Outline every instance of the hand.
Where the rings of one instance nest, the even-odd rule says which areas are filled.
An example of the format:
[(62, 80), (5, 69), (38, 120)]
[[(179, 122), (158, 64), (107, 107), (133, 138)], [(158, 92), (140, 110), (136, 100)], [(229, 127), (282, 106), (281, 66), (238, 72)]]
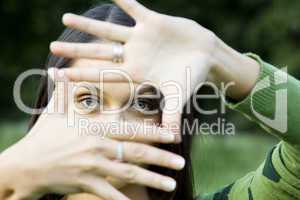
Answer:
[[(122, 42), (125, 54), (124, 57), (124, 63), (120, 64), (122, 69), (131, 74), (134, 80), (138, 82), (148, 81), (149, 80), (159, 86), (165, 98), (165, 106), (163, 111), (162, 124), (171, 127), (178, 127), (172, 130), (179, 134), (179, 128), (181, 113), (183, 107), (188, 99), (193, 93), (193, 91), (199, 83), (205, 81), (212, 65), (211, 55), (214, 51), (217, 39), (213, 33), (191, 20), (183, 18), (169, 16), (157, 13), (146, 8), (134, 0), (113, 0), (136, 20), (136, 27), (127, 27), (99, 21), (71, 14), (67, 14), (62, 18), (65, 25), (94, 35), (99, 37), (99, 38)], [(59, 56), (74, 58), (89, 58), (107, 60), (111, 61), (113, 57), (113, 52), (114, 44), (108, 43), (103, 44), (95, 43), (85, 44), (56, 42), (51, 44), (51, 49), (53, 53)], [(101, 68), (96, 69), (66, 69), (66, 73), (73, 81), (99, 81), (99, 73), (97, 73)], [(180, 91), (179, 95), (181, 99), (167, 97), (175, 93), (178, 94), (178, 88), (175, 88), (173, 83), (171, 86), (166, 83), (176, 82), (179, 87)], [(190, 86), (186, 84), (186, 74), (191, 75)], [(184, 87), (191, 87), (190, 90)]]
[[(65, 91), (61, 90), (61, 87), (56, 87), (56, 90), (47, 107), (27, 136), (18, 143), (9, 149), (1, 155), (1, 160), (9, 166), (15, 171), (9, 183), (10, 187), (15, 187), (18, 192), (16, 199), (26, 197), (38, 197), (47, 193), (59, 193), (64, 194), (84, 192), (93, 194), (104, 199), (113, 199), (118, 200), (127, 198), (108, 182), (107, 178), (110, 177), (129, 183), (139, 184), (166, 191), (171, 191), (175, 188), (176, 184), (173, 179), (149, 171), (136, 164), (144, 164), (155, 165), (180, 170), (184, 165), (184, 159), (174, 154), (149, 145), (134, 142), (135, 140), (142, 141), (146, 143), (160, 142), (167, 143), (172, 141), (165, 137), (161, 137), (155, 136), (151, 138), (148, 134), (140, 133), (134, 133), (135, 137), (125, 134), (118, 134), (118, 139), (123, 140), (124, 154), (124, 161), (129, 163), (116, 162), (119, 141), (113, 139), (108, 133), (107, 137), (102, 138), (91, 135), (79, 135), (78, 131), (76, 127), (68, 127), (68, 112), (58, 113), (56, 109), (66, 105)], [(67, 110), (72, 109), (72, 106), (68, 105)], [(48, 113), (49, 110), (56, 111), (53, 113)], [(164, 133), (165, 136), (172, 133)]]

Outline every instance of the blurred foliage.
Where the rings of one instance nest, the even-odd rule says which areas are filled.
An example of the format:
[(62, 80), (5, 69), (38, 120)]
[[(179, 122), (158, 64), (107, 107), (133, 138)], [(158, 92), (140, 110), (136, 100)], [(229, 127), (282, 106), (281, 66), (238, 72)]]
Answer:
[(259, 165), (263, 163), (268, 151), (270, 151), (270, 147), (276, 143), (276, 139), (271, 139), (262, 135), (255, 134), (245, 134), (232, 137), (212, 136), (205, 136), (197, 137), (193, 140), (194, 142), (192, 154), (192, 159), (194, 175), (194, 180), (196, 194), (210, 193), (214, 192), (218, 189), (222, 188), (226, 185), (231, 184), (239, 178), (243, 177), (248, 173), (257, 169)]
[[(167, 14), (181, 16), (193, 19), (214, 32), (227, 43), (236, 49), (242, 52), (254, 52), (262, 56), (264, 60), (268, 61), (278, 66), (289, 66), (288, 71), (297, 77), (300, 77), (300, 57), (298, 56), (300, 52), (300, 0), (205, 0), (201, 1), (197, 0), (152, 0), (150, 1), (142, 0), (140, 1), (150, 8)], [(1, 44), (0, 49), (0, 76), (1, 92), (0, 105), (2, 113), (6, 113), (6, 117), (24, 116), (17, 111), (12, 97), (13, 85), (16, 78), (20, 73), (30, 68), (42, 68), (48, 53), (49, 42), (55, 40), (64, 28), (60, 20), (63, 13), (70, 12), (80, 13), (97, 4), (110, 1), (102, 1), (92, 0), (88, 1), (78, 0), (62, 0), (58, 1), (42, 0), (29, 0), (25, 1), (13, 0), (2, 0), (0, 3), (0, 9), (1, 35), (0, 40)], [(30, 84), (23, 90), (23, 97), (27, 105), (31, 105), (37, 87)]]
[(0, 125), (0, 152), (1, 152), (10, 146), (15, 143), (23, 137), (24, 137), (25, 133), (27, 132), (23, 131), (27, 129), (27, 122), (25, 121), (21, 121), (23, 122), (4, 122), (6, 123), (1, 122)]

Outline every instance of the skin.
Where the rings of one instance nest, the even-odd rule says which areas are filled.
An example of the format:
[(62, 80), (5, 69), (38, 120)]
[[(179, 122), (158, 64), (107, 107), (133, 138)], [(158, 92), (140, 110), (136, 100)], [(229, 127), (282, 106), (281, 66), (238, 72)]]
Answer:
[[(252, 59), (238, 52), (231, 48), (223, 42), (211, 31), (203, 27), (194, 21), (184, 18), (164, 15), (148, 9), (134, 0), (114, 0), (114, 2), (135, 19), (136, 23), (135, 27), (129, 27), (117, 25), (107, 22), (103, 22), (72, 14), (65, 14), (63, 18), (63, 23), (67, 26), (96, 36), (108, 40), (123, 43), (124, 55), (124, 62), (118, 64), (115, 68), (120, 68), (130, 74), (133, 79), (138, 82), (148, 81), (149, 80), (157, 85), (162, 86), (161, 91), (165, 97), (171, 96), (176, 90), (172, 87), (163, 84), (170, 81), (175, 81), (182, 89), (182, 102), (180, 106), (177, 106), (178, 100), (174, 98), (166, 98), (166, 108), (171, 108), (173, 112), (168, 112), (163, 109), (162, 124), (169, 127), (173, 124), (177, 124), (177, 129), (172, 130), (178, 136), (176, 140), (180, 141), (180, 133), (181, 111), (186, 102), (198, 85), (208, 79), (214, 83), (219, 84), (221, 82), (227, 83), (233, 81), (236, 85), (228, 89), (228, 96), (237, 99), (242, 99), (250, 92), (258, 77), (260, 65)], [(90, 43), (86, 44), (59, 42), (55, 42), (51, 44), (50, 48), (53, 53), (59, 56), (74, 58), (90, 58), (112, 63), (114, 45), (113, 43), (102, 45)], [(87, 70), (70, 69), (65, 71), (68, 77), (75, 81), (96, 81), (99, 79), (98, 72), (104, 69), (100, 66)], [(191, 71), (190, 87), (190, 91), (185, 90), (186, 84), (186, 80), (185, 76), (187, 68)], [(119, 81), (120, 77), (113, 77), (107, 77), (107, 81)]]
[[(96, 122), (101, 122), (109, 125), (110, 123), (115, 122), (119, 123), (120, 118), (127, 122), (136, 123), (143, 123), (145, 119), (147, 123), (160, 123), (161, 117), (160, 113), (149, 115), (144, 114), (143, 112), (131, 107), (124, 112), (113, 114), (102, 114), (100, 113), (84, 115), (80, 115), (80, 118), (84, 117), (86, 119)], [(125, 82), (120, 82), (116, 83), (105, 83), (104, 90), (104, 94), (102, 98), (104, 99), (103, 105), (105, 110), (112, 110), (122, 108), (130, 99), (131, 92), (129, 84)], [(145, 199), (145, 200), (149, 199), (146, 188), (142, 186), (129, 184), (124, 181), (120, 179), (114, 179), (110, 177), (107, 177), (111, 182), (115, 186), (125, 195), (129, 198), (133, 200)], [(103, 64), (97, 60), (81, 59), (77, 59), (70, 68), (78, 68), (87, 69), (90, 67), (95, 67)], [(105, 200), (94, 195), (86, 194), (75, 194), (67, 197), (68, 200), (77, 200), (81, 199), (90, 200)], [(85, 89), (79, 89), (75, 95), (75, 99), (80, 100), (79, 97), (85, 94), (89, 95), (89, 91)], [(92, 83), (91, 85), (99, 89), (99, 83)], [(145, 93), (140, 93), (141, 95), (145, 94), (150, 95), (154, 94), (146, 91)], [(137, 88), (139, 84), (134, 84), (135, 88)]]
[[(176, 138), (172, 134), (159, 129), (156, 123), (160, 122), (160, 113), (152, 115), (145, 115), (143, 111), (135, 107), (138, 104), (134, 104), (124, 111), (111, 114), (102, 114), (101, 110), (90, 110), (90, 106), (85, 105), (91, 100), (98, 109), (102, 104), (105, 110), (112, 110), (120, 108), (128, 101), (131, 93), (128, 83), (105, 83), (103, 90), (103, 96), (97, 93), (92, 95), (90, 91), (82, 86), (81, 82), (71, 83), (60, 77), (60, 79), (56, 78), (56, 89), (47, 109), (55, 109), (54, 113), (43, 113), (36, 124), (25, 138), (2, 154), (1, 159), (6, 165), (2, 172), (6, 171), (8, 179), (1, 180), (2, 195), (6, 194), (8, 190), (4, 190), (8, 186), (13, 188), (14, 192), (8, 199), (34, 199), (48, 193), (57, 193), (68, 194), (84, 192), (95, 195), (89, 197), (95, 199), (147, 199), (145, 186), (151, 187), (168, 191), (175, 189), (176, 183), (173, 179), (146, 170), (142, 165), (151, 164), (178, 170), (184, 168), (184, 158), (169, 152), (161, 150), (151, 145), (159, 142), (166, 143), (174, 142)], [(146, 134), (140, 129), (125, 130), (128, 134), (120, 133), (116, 135), (111, 132), (98, 132), (85, 135), (78, 132), (79, 119), (88, 119), (90, 124), (100, 122), (105, 126), (125, 122), (142, 128), (145, 120), (153, 132)], [(77, 59), (70, 68), (89, 68), (101, 64), (98, 60)], [(127, 163), (115, 162), (118, 142), (123, 140), (124, 152), (124, 159)], [(68, 118), (67, 113), (75, 112), (75, 125), (67, 128)], [(13, 177), (22, 177), (25, 173), (27, 178), (16, 183), (11, 181)], [(71, 85), (69, 90), (61, 90), (60, 83)], [(99, 83), (89, 83), (89, 87), (100, 90)], [(55, 108), (66, 106), (66, 112), (58, 113)], [(151, 95), (148, 90), (141, 90), (145, 94)], [(21, 152), (29, 146), (31, 151)], [(105, 134), (103, 138), (94, 134)], [(79, 196), (71, 196), (70, 199), (77, 198)], [(137, 143), (133, 141), (143, 141), (143, 143)], [(134, 84), (135, 88), (139, 84)]]
[[(92, 66), (87, 69), (76, 67), (56, 72), (61, 75), (63, 74), (72, 81), (79, 82), (85, 81), (92, 82), (99, 82), (99, 74), (107, 65), (128, 72), (136, 83), (150, 80), (158, 86), (167, 81), (175, 81), (184, 87), (186, 66), (189, 66), (192, 73), (191, 82), (192, 90), (200, 83), (209, 80), (216, 84), (234, 82), (235, 86), (229, 88), (227, 95), (234, 99), (240, 100), (246, 97), (254, 86), (258, 77), (260, 68), (259, 64), (250, 58), (236, 51), (227, 45), (212, 32), (191, 20), (183, 18), (164, 15), (148, 9), (134, 0), (113, 0), (118, 5), (135, 19), (137, 23), (135, 27), (126, 27), (92, 20), (71, 14), (64, 15), (63, 22), (66, 26), (90, 33), (108, 41), (114, 41), (123, 42), (125, 55), (123, 63), (117, 64), (112, 63), (113, 43), (93, 44), (77, 44), (57, 42), (51, 44), (51, 51), (56, 55), (78, 59), (94, 59), (98, 61), (98, 66)], [(68, 157), (63, 156), (63, 152), (57, 150), (59, 146), (70, 145), (70, 141), (77, 141), (72, 136), (73, 130), (62, 127), (60, 129), (71, 134), (64, 134), (65, 139), (57, 140), (52, 130), (53, 126), (58, 126), (66, 118), (61, 115), (42, 116), (35, 127), (26, 138), (0, 155), (0, 162), (5, 164), (0, 167), (0, 194), (5, 199), (32, 199), (42, 192), (56, 191), (58, 184), (62, 193), (66, 194), (81, 191), (94, 194), (105, 199), (126, 199), (126, 197), (91, 170), (88, 174), (91, 178), (79, 187), (75, 179), (63, 180), (69, 166), (58, 167), (60, 162), (68, 163)], [(180, 125), (180, 106), (172, 114), (163, 109), (161, 121), (163, 126), (175, 123)], [(36, 162), (36, 157), (43, 157), (46, 152), (23, 152), (29, 144), (34, 149), (42, 149), (48, 146), (42, 144), (51, 144), (51, 137), (55, 146), (49, 148), (46, 166)], [(146, 156), (141, 158), (149, 158), (139, 163), (150, 164), (149, 160), (157, 164), (158, 158), (167, 152), (159, 152), (153, 147), (144, 151)], [(75, 160), (79, 163), (84, 158), (107, 157), (105, 153), (96, 151), (98, 156), (83, 154), (79, 149), (82, 145), (78, 145), (78, 141), (71, 150), (79, 156)], [(140, 136), (138, 142), (162, 141), (159, 130), (151, 139)], [(96, 143), (93, 137), (93, 140), (86, 139), (90, 152), (96, 152), (91, 147), (99, 147), (100, 141)], [(165, 87), (160, 90), (166, 98), (174, 92), (173, 88)], [(112, 76), (107, 78), (104, 82), (124, 82), (120, 77)], [(179, 127), (170, 129), (177, 137), (177, 142), (180, 141)], [(184, 89), (183, 100), (183, 105), (192, 93)], [(175, 100), (169, 99), (165, 102), (167, 107), (175, 107)], [(109, 145), (106, 152), (116, 152), (116, 145)], [(160, 181), (150, 182), (152, 187), (160, 187), (162, 178)], [(134, 179), (128, 182), (144, 185), (142, 181)], [(48, 173), (52, 174), (51, 179), (45, 179), (45, 168)], [(126, 154), (135, 145), (131, 144), (125, 150)], [(124, 164), (114, 164), (119, 169), (124, 169)], [(12, 188), (16, 195), (8, 195)], [(33, 163), (29, 168), (23, 163)], [(128, 159), (134, 160), (134, 152)], [(103, 163), (97, 163), (97, 170)], [(18, 183), (13, 181), (16, 175)], [(61, 187), (62, 183), (70, 187)], [(117, 176), (108, 172), (106, 175)], [(140, 150), (145, 149), (145, 146), (141, 146)], [(77, 173), (81, 173), (80, 166)], [(62, 176), (55, 176), (58, 172)], [(160, 30), (158, 35), (155, 30)], [(19, 158), (21, 151), (23, 156)], [(140, 169), (135, 165), (134, 169)], [(82, 144), (82, 137), (79, 142)], [(154, 151), (156, 156), (152, 156)], [(44, 137), (36, 137), (40, 135)]]

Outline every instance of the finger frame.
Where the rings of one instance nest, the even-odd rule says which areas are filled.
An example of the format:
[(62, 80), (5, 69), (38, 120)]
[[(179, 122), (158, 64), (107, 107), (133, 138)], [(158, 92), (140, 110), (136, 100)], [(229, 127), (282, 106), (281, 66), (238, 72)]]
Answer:
[[(123, 148), (123, 152), (122, 150), (123, 156), (123, 161), (132, 163), (152, 165), (163, 167), (176, 170), (181, 170), (185, 165), (185, 160), (180, 156), (174, 153), (166, 151), (154, 146), (146, 144), (141, 143), (129, 142), (122, 142)], [(103, 140), (100, 145), (105, 146), (105, 151), (103, 152), (106, 157), (112, 160), (117, 160), (119, 156), (118, 154), (119, 152), (118, 150), (120, 142), (118, 141), (107, 139), (101, 139)]]
[(133, 81), (129, 73), (123, 70), (119, 67), (114, 65), (109, 66), (107, 65), (106, 67), (102, 67), (92, 66), (87, 70), (83, 67), (73, 68), (68, 68), (62, 69), (67, 77), (72, 81), (75, 82), (79, 82), (83, 81), (90, 82), (126, 82), (133, 85)]
[(115, 55), (114, 48), (115, 48), (115, 44), (111, 43), (80, 43), (58, 42), (52, 42), (50, 46), (50, 49), (53, 54), (57, 56), (75, 59), (83, 58), (84, 59), (93, 59), (111, 61), (114, 59)]
[(159, 174), (143, 168), (139, 166), (130, 164), (128, 163), (124, 163), (107, 160), (103, 160), (101, 164), (102, 168), (101, 166), (100, 172), (105, 174), (124, 181), (128, 183), (142, 185), (156, 189), (161, 190), (168, 192), (169, 192), (173, 191), (176, 187), (176, 182), (173, 178), (162, 175)]

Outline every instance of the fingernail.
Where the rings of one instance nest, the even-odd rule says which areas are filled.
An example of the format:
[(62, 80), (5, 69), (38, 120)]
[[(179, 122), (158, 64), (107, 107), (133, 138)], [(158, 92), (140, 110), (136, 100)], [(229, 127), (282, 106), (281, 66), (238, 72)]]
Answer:
[(163, 186), (166, 191), (174, 191), (176, 187), (176, 181), (175, 181), (172, 179), (167, 179), (169, 180), (165, 180), (162, 182)]
[(53, 42), (50, 44), (50, 48), (51, 52), (56, 53), (62, 48), (61, 43), (56, 41), (54, 42)]
[(75, 15), (71, 13), (67, 13), (63, 15), (62, 20), (64, 24), (68, 24), (72, 23), (72, 19)]
[(176, 166), (176, 169), (183, 169), (185, 165), (185, 160), (181, 157), (176, 157), (172, 159), (171, 162), (172, 163), (175, 168)]

